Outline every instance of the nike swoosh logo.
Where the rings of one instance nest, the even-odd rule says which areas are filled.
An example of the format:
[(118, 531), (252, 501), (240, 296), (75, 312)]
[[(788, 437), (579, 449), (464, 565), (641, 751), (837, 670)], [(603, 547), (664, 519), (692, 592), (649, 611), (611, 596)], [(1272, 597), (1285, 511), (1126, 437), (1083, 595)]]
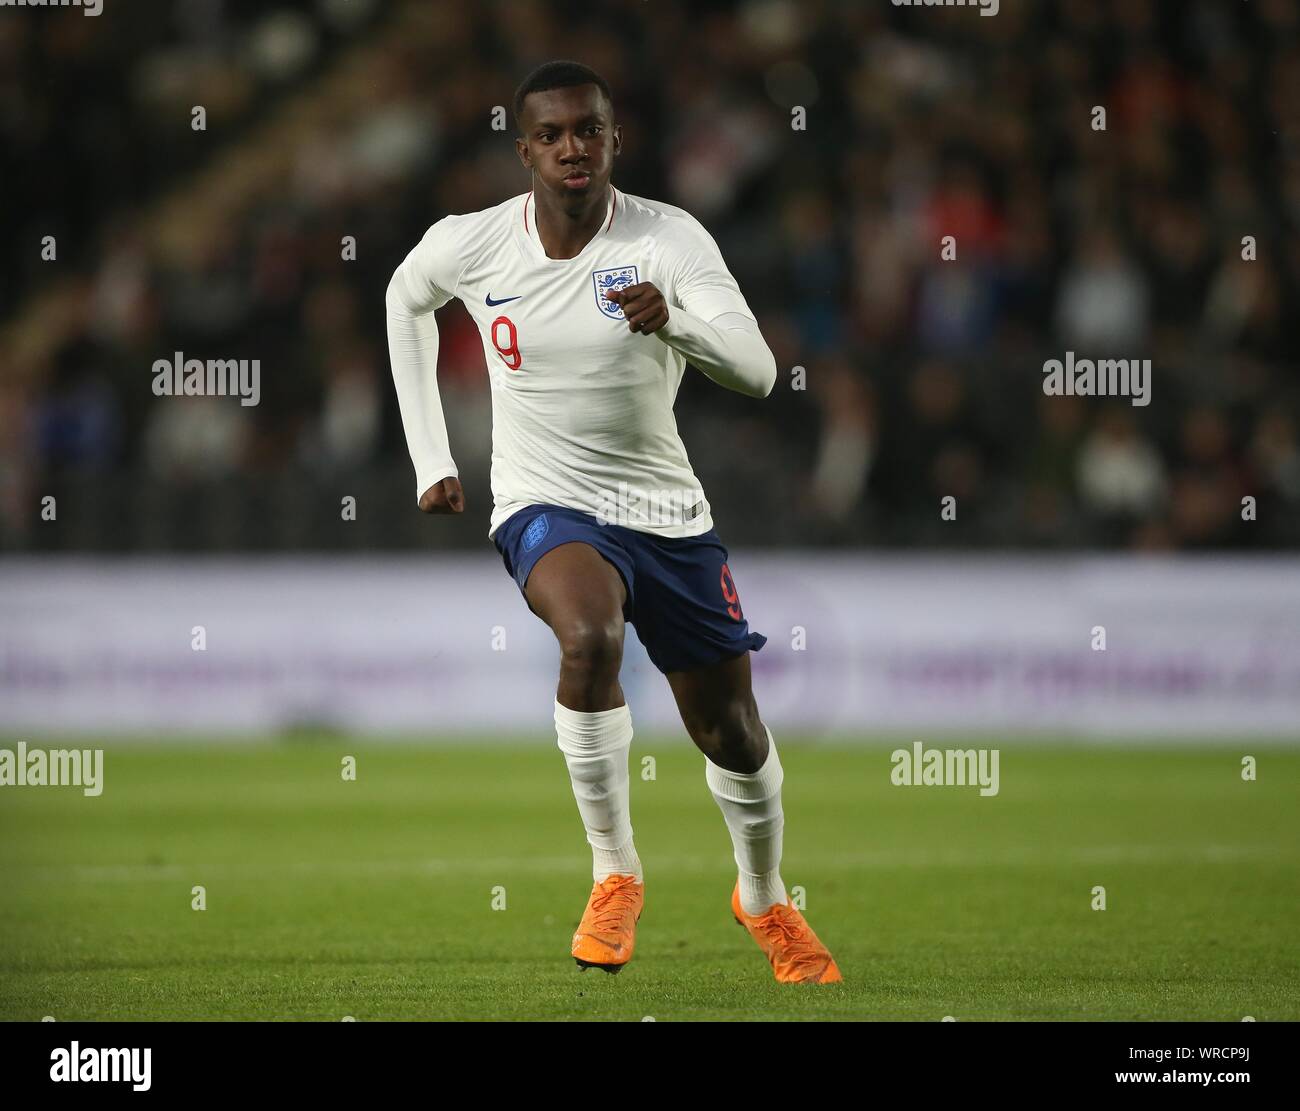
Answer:
[(515, 300), (520, 299), (523, 295), (518, 295), (514, 297), (499, 299), (495, 300), (491, 297), (489, 292), (485, 299), (488, 306), (493, 307)]

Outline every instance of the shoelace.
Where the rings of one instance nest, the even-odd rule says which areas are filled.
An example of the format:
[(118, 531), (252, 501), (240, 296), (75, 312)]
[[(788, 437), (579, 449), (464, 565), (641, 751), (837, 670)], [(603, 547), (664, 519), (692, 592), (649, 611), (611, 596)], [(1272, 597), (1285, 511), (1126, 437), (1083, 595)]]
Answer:
[(631, 888), (634, 881), (625, 881), (611, 888), (603, 889), (593, 897), (591, 903), (593, 912), (592, 929), (597, 930), (615, 930), (621, 926), (627, 912), (632, 908), (634, 895)]
[(774, 947), (779, 950), (792, 966), (812, 968), (824, 963), (824, 956), (813, 942), (811, 933), (805, 925), (785, 908), (780, 907), (758, 921), (757, 927)]

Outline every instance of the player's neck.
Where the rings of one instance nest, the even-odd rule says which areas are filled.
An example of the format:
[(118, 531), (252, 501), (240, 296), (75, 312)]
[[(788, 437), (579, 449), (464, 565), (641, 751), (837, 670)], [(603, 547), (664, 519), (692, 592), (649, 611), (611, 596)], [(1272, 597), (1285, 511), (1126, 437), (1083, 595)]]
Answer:
[(546, 192), (534, 192), (534, 201), (537, 231), (545, 253), (549, 258), (560, 260), (576, 257), (598, 232), (606, 217), (608, 209), (609, 186), (603, 192), (587, 198), (574, 198), (566, 206)]

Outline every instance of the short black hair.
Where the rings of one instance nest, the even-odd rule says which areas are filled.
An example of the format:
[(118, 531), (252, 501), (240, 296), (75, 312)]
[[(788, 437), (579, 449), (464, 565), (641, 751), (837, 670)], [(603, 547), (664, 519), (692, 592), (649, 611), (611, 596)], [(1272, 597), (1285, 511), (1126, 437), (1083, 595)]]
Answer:
[(536, 68), (520, 85), (514, 94), (513, 109), (517, 127), (519, 127), (525, 99), (531, 93), (590, 84), (596, 85), (612, 108), (612, 94), (606, 81), (592, 69), (576, 61), (558, 60), (545, 63)]

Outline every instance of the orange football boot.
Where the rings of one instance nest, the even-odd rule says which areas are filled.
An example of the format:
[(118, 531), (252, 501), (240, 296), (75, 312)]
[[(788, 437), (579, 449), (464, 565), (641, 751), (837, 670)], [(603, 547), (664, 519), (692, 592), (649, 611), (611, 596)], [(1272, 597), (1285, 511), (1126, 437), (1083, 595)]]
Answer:
[(772, 905), (763, 915), (751, 916), (742, 909), (738, 880), (731, 899), (733, 914), (737, 922), (745, 927), (766, 955), (774, 971), (776, 980), (781, 983), (832, 983), (842, 981), (842, 976), (830, 953), (820, 941), (799, 910), (790, 902)]
[(613, 874), (594, 884), (587, 906), (572, 940), (571, 953), (582, 970), (596, 966), (615, 975), (631, 958), (634, 948), (636, 924), (641, 914), (644, 897), (644, 884), (636, 881), (634, 876)]

